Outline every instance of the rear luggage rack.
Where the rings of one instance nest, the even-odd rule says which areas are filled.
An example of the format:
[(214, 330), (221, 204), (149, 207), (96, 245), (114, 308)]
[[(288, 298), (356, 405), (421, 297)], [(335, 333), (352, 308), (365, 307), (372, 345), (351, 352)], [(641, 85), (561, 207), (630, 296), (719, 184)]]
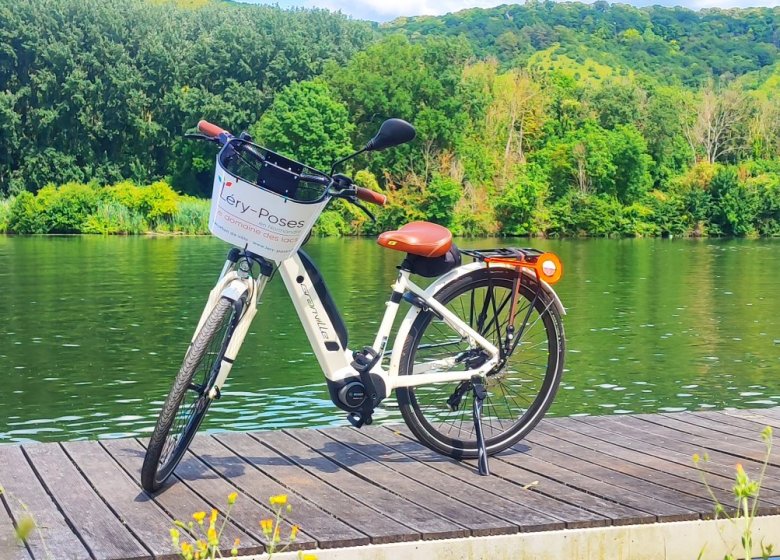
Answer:
[(469, 256), (477, 262), (484, 262), (488, 265), (497, 264), (523, 269), (532, 270), (538, 280), (542, 280), (552, 285), (561, 278), (563, 269), (560, 259), (553, 253), (540, 251), (532, 248), (495, 248), (487, 249), (460, 250), (462, 254)]

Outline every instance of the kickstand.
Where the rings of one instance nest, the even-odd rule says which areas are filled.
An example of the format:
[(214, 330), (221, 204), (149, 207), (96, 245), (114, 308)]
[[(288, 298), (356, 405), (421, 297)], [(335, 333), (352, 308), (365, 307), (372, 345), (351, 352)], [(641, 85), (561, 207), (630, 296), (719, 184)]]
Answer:
[(480, 376), (472, 376), (471, 381), (474, 395), (473, 408), (473, 421), (477, 438), (478, 454), (478, 471), (481, 476), (489, 476), (488, 458), (482, 427), (481, 418), (483, 401), (488, 394), (483, 384)]

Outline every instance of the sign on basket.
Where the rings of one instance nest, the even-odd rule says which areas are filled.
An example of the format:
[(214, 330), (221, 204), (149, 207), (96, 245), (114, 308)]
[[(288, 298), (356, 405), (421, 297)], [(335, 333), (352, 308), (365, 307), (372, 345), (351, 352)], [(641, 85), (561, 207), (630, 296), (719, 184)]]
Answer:
[(246, 246), (248, 250), (268, 259), (279, 262), (291, 257), (298, 249), (326, 204), (329, 198), (313, 203), (300, 203), (249, 183), (226, 172), (218, 162), (214, 180), (209, 226), (210, 231), (219, 239), (240, 247)]

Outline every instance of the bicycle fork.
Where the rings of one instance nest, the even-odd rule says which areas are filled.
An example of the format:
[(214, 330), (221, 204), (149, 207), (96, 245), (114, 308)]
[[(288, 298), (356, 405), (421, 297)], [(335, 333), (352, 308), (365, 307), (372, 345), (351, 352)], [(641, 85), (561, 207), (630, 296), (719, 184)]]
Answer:
[(240, 317), (229, 339), (219, 362), (214, 366), (219, 368), (215, 381), (209, 389), (208, 396), (213, 401), (221, 396), (221, 389), (228, 377), (238, 352), (242, 345), (251, 324), (257, 312), (257, 301), (262, 294), (270, 277), (271, 269), (262, 269), (255, 280), (250, 273), (228, 271), (230, 262), (230, 256), (217, 283), (210, 293), (208, 300), (193, 336), (193, 341), (219, 300), (224, 297), (232, 301), (237, 307)]

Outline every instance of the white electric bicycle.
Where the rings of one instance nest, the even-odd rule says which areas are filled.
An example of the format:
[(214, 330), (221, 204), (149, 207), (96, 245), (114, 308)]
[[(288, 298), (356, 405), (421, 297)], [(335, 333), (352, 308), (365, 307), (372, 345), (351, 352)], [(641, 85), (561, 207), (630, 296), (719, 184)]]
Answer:
[[(327, 203), (334, 198), (348, 200), (373, 217), (361, 202), (385, 204), (385, 196), (355, 185), (347, 175), (334, 173), (339, 164), (362, 152), (389, 148), (414, 139), (414, 127), (399, 119), (389, 119), (363, 149), (335, 163), (327, 174), (254, 144), (246, 133), (237, 137), (203, 120), (197, 125), (200, 133), (188, 136), (219, 143), (209, 228), (216, 236), (234, 245), (203, 311), (180, 370), (167, 397), (149, 442), (142, 470), (142, 486), (152, 493), (161, 487), (183, 457), (211, 402), (222, 397), (222, 389), (257, 310), (258, 303), (269, 280), (278, 273), (284, 282), (324, 375), (332, 401), (356, 427), (371, 423), (374, 409), (395, 390), (398, 406), (410, 430), (424, 445), (453, 458), (479, 458), (480, 474), (488, 474), (487, 457), (514, 445), (534, 427), (553, 401), (563, 370), (565, 337), (561, 317), (566, 312), (551, 286), (562, 276), (562, 266), (556, 255), (529, 249), (458, 250), (447, 227), (417, 221), (378, 236), (380, 246), (405, 253), (374, 343), (356, 351), (349, 350), (347, 329), (314, 262), (300, 249)], [(410, 306), (389, 350), (387, 345), (400, 305)], [(410, 277), (414, 274), (437, 279), (426, 289), (417, 286)], [(463, 253), (474, 261), (461, 266)]]

